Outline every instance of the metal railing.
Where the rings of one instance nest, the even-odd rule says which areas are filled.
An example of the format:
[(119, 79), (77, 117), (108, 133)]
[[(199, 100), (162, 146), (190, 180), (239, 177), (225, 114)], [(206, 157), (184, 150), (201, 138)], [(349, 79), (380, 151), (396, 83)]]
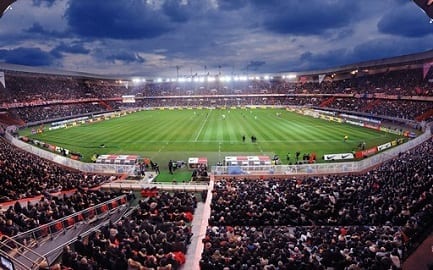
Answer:
[(0, 266), (1, 269), (30, 270), (28, 269), (40, 269), (39, 267), (42, 262), (48, 262), (46, 257), (36, 252), (30, 248), (23, 244), (10, 237), (3, 235), (0, 244), (0, 255), (3, 257), (1, 263), (5, 268)]
[(38, 241), (42, 239), (47, 237), (51, 237), (55, 234), (63, 231), (72, 227), (78, 223), (88, 221), (96, 217), (120, 206), (127, 204), (126, 194), (118, 197), (80, 211), (73, 214), (40, 226), (36, 228), (18, 234), (12, 237), (16, 242), (25, 243), (33, 240)]

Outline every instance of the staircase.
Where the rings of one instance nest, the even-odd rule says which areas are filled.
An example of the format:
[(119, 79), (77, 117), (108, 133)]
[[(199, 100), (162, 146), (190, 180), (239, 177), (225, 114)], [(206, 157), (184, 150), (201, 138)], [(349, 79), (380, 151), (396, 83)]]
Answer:
[(381, 100), (379, 99), (377, 99), (373, 101), (368, 103), (367, 104), (364, 108), (361, 109), (362, 112), (366, 112), (372, 109), (381, 103)]
[(103, 107), (108, 111), (112, 111), (113, 109), (111, 106), (104, 101), (102, 99), (101, 101), (100, 99), (99, 104)]
[(335, 101), (335, 97), (331, 97), (327, 99), (320, 103), (322, 104), (318, 105), (321, 107), (328, 107), (328, 105), (329, 105)]
[(36, 269), (34, 270), (40, 269), (39, 266), (42, 263), (47, 261), (46, 257), (34, 251), (33, 249), (26, 246), (12, 238), (2, 234), (2, 240), (0, 244), (1, 248), (0, 250), (0, 254), (2, 257), (2, 265), (7, 264), (13, 267), (7, 269), (25, 270)]
[(16, 117), (11, 113), (8, 111), (1, 111), (0, 114), (0, 123), (10, 126), (9, 125), (23, 126), (25, 123), (24, 121)]
[(424, 120), (425, 120), (431, 116), (433, 116), (433, 109), (431, 109), (427, 111), (420, 115), (415, 118), (416, 121), (420, 122)]

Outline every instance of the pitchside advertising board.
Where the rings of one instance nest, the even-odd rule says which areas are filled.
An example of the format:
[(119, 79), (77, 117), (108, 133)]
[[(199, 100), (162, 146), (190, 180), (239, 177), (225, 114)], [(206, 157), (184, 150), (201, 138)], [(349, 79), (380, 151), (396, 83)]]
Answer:
[(190, 157), (188, 160), (188, 168), (192, 169), (197, 168), (202, 165), (207, 166), (208, 162), (207, 158), (205, 157)]
[(122, 103), (135, 103), (135, 95), (123, 95), (122, 98)]
[(342, 160), (359, 159), (370, 156), (377, 153), (378, 152), (383, 151), (399, 144), (403, 142), (395, 140), (384, 144), (372, 147), (361, 151), (357, 151), (353, 153), (343, 153), (329, 154), (325, 154), (323, 157), (324, 160), (329, 161)]
[(272, 165), (271, 157), (267, 156), (226, 156), (225, 159), (225, 165), (228, 166), (232, 166), (236, 165), (241, 166), (249, 166), (268, 165)]
[(333, 160), (347, 160), (354, 159), (354, 154), (352, 153), (338, 153), (336, 154), (328, 154), (324, 155), (324, 160), (328, 160), (326, 161)]
[(109, 154), (107, 155), (102, 155), (98, 156), (95, 162), (97, 163), (108, 164), (113, 164), (130, 165), (134, 165), (139, 157), (140, 156), (134, 155), (119, 155)]

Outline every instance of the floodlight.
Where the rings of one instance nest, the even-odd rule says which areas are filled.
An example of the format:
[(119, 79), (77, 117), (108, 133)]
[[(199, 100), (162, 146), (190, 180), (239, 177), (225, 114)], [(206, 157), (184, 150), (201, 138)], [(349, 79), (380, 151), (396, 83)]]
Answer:
[(200, 77), (199, 80), (199, 82), (204, 82), (205, 80), (205, 78), (204, 77)]
[(260, 78), (261, 77), (257, 76), (256, 75), (255, 80), (260, 80)]
[(156, 81), (158, 83), (160, 83), (164, 80), (161, 78), (157, 78)]
[(230, 76), (226, 76), (225, 79), (225, 81), (229, 82), (232, 81), (232, 77)]
[(270, 78), (270, 76), (269, 75), (265, 75), (264, 78), (265, 80), (269, 80)]
[(207, 79), (208, 82), (214, 82), (216, 80), (214, 76), (208, 76)]
[(248, 79), (248, 77), (246, 76), (240, 76), (240, 81), (247, 81)]
[(239, 81), (240, 80), (239, 76), (236, 76), (232, 79), (235, 81)]

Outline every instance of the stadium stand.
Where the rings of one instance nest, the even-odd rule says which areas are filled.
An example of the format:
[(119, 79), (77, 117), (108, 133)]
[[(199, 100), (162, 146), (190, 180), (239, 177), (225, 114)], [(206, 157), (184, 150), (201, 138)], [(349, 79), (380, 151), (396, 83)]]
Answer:
[(433, 140), (429, 141), (372, 171), (362, 175), (311, 177), (303, 179), (290, 179), (278, 178), (270, 180), (228, 179), (216, 183), (213, 191), (211, 217), (204, 242), (205, 246), (201, 262), (201, 269), (325, 269), (329, 267), (336, 269), (401, 269), (401, 264), (414, 244), (424, 237), (424, 231), (432, 225), (433, 206), (432, 202), (433, 196), (431, 168), (432, 164), (430, 157), (433, 153)]
[(177, 192), (173, 194), (166, 192), (160, 192), (139, 201), (137, 208), (128, 216), (122, 218), (119, 222), (105, 226), (93, 233), (87, 238), (80, 239), (75, 245), (75, 254), (67, 250), (62, 256), (62, 264), (77, 270), (79, 264), (90, 264), (93, 269), (165, 269), (178, 269), (185, 261), (185, 254), (192, 235), (189, 224), (192, 220), (197, 201), (193, 193)]
[[(202, 193), (203, 202), (211, 202), (209, 225), (205, 231), (199, 266), (203, 269), (401, 269), (403, 263), (432, 228), (433, 204), (432, 169), (433, 140), (428, 141), (363, 174), (314, 176), (293, 178), (273, 176), (268, 179), (225, 179), (215, 182), (208, 201), (206, 193)], [(420, 59), (419, 55), (412, 60), (405, 58), (348, 66), (340, 69), (299, 76), (292, 80), (280, 74), (268, 80), (263, 79), (204, 82), (165, 82), (149, 81), (142, 85), (126, 84), (110, 78), (84, 77), (80, 75), (43, 74), (5, 69), (6, 88), (0, 85), (0, 103), (5, 126), (12, 123), (19, 126), (82, 116), (88, 116), (131, 107), (147, 108), (158, 107), (239, 107), (254, 105), (294, 107), (301, 106), (348, 112), (392, 120), (429, 121), (433, 118), (433, 71), (424, 67), (432, 58)], [(109, 222), (60, 244), (64, 247), (59, 260), (65, 268), (82, 269), (182, 269), (192, 237), (191, 223), (198, 203), (194, 193), (152, 190), (143, 190), (140, 201), (118, 220)], [(118, 179), (117, 175), (100, 175), (80, 172), (65, 168), (19, 149), (2, 138), (0, 142), (0, 177), (2, 185), (0, 202), (10, 205), (0, 213), (0, 232), (5, 236), (15, 236), (70, 215), (98, 205), (101, 215), (109, 209), (103, 204), (122, 193), (97, 189), (103, 184)], [(134, 95), (135, 103), (123, 103), (123, 95)]]
[(4, 202), (29, 198), (41, 195), (47, 195), (54, 193), (71, 190), (79, 188), (90, 188), (99, 186), (103, 183), (117, 179), (117, 176), (95, 175), (72, 171), (33, 155), (11, 145), (3, 139), (0, 139), (0, 176), (2, 180), (2, 188), (0, 192), (0, 201)]

